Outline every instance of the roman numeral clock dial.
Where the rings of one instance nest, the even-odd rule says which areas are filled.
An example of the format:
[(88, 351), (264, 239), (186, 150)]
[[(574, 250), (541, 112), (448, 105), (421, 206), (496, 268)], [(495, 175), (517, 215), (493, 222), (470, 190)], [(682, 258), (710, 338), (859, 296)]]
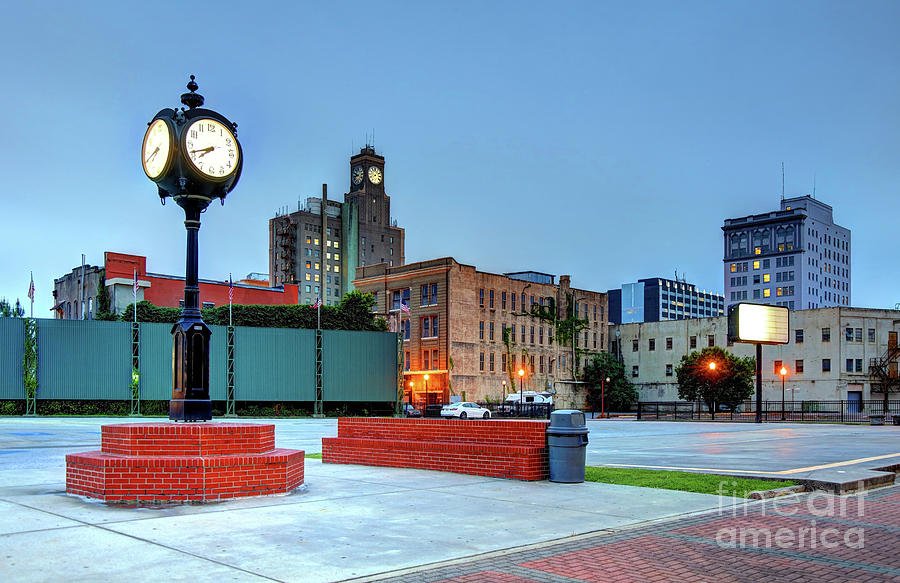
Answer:
[(223, 178), (229, 176), (237, 169), (239, 162), (239, 152), (233, 132), (223, 124), (213, 119), (202, 118), (194, 121), (187, 127), (184, 133), (185, 144), (184, 153), (187, 158), (196, 169), (205, 175), (214, 178)]

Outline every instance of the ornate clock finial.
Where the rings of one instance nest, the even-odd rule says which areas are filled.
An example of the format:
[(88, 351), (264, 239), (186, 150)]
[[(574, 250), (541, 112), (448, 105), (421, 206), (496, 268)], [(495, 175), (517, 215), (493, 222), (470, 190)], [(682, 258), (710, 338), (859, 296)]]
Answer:
[(185, 93), (181, 95), (181, 103), (188, 106), (191, 110), (204, 104), (204, 97), (196, 92), (198, 85), (195, 81), (195, 76), (190, 74), (190, 80), (186, 87), (189, 89), (190, 93)]

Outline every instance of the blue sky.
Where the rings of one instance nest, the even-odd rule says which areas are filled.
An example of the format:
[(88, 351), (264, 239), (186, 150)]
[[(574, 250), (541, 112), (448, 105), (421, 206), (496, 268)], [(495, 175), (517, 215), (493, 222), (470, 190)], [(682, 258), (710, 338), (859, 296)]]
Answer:
[(147, 255), (152, 272), (184, 274), (184, 236), (182, 211), (172, 204), (161, 207), (153, 185), (141, 171), (139, 152), (146, 124), (160, 108), (176, 106), (190, 74), (195, 74), (207, 104), (237, 122), (245, 155), (244, 176), (223, 207), (215, 205), (204, 215), (200, 238), (200, 276), (215, 279), (267, 270), (267, 223), (277, 209), (318, 194), (326, 182), (331, 197), (340, 199), (350, 183), (348, 159), (374, 131), (376, 149), (386, 157), (385, 183), (394, 216), (406, 230), (407, 262), (448, 255), (491, 272), (531, 270), (572, 275), (574, 286), (602, 291), (639, 278), (682, 274), (703, 289), (723, 290), (721, 226), (725, 218), (770, 211), (779, 205), (783, 161), (787, 196), (812, 193), (835, 208), (835, 221), (852, 230), (853, 306), (893, 307), (900, 299), (896, 264), (900, 136), (900, 3), (872, 2), (567, 2), (337, 3), (289, 2), (17, 3), (6, 8), (0, 36), (4, 133), (0, 145), (0, 297), (26, 299), (29, 271), (34, 270), (37, 316), (50, 316), (53, 280), (80, 264), (81, 252), (98, 265), (105, 250)]

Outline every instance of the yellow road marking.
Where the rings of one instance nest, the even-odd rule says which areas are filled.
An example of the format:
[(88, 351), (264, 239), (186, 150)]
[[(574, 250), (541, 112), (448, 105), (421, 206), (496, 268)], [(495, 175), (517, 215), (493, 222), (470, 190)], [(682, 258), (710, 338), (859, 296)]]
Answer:
[(775, 472), (777, 474), (792, 474), (806, 471), (810, 471), (850, 465), (889, 458), (896, 457), (900, 457), (900, 453), (893, 454), (889, 454), (864, 458), (860, 458), (846, 461), (794, 469)]
[(603, 464), (604, 467), (613, 467), (634, 468), (668, 470), (685, 471), (695, 471), (748, 474), (761, 473), (775, 475), (789, 475), (803, 472), (840, 467), (873, 461), (896, 457), (900, 457), (899, 453), (863, 458), (859, 458), (845, 461), (806, 467), (792, 469), (772, 471), (740, 469), (728, 469), (712, 468), (665, 466), (626, 464)]

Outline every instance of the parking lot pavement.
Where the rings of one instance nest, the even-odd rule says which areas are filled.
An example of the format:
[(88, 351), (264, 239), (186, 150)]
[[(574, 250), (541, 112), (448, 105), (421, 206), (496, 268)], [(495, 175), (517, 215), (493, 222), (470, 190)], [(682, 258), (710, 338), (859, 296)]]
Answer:
[(385, 583), (558, 583), (735, 582), (757, 583), (761, 581), (900, 582), (900, 486), (840, 497), (821, 494), (794, 496), (777, 502), (747, 503), (726, 500), (715, 512), (606, 533), (597, 533), (561, 542), (501, 552), (378, 578), (360, 579)]

